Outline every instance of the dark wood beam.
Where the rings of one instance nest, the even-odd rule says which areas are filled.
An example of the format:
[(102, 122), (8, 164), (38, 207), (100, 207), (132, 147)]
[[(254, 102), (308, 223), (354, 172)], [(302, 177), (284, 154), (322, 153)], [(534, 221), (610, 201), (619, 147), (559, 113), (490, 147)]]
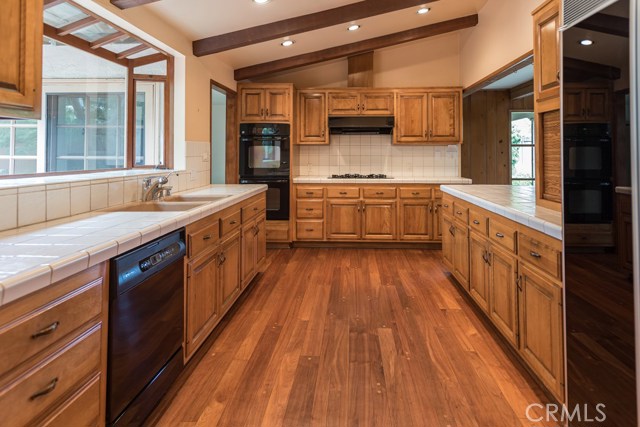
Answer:
[(533, 81), (529, 81), (517, 86), (510, 89), (510, 96), (511, 100), (514, 100), (522, 98), (533, 95), (534, 90)]
[(610, 15), (601, 13), (597, 13), (575, 25), (576, 27), (589, 30), (628, 38), (629, 36), (629, 19), (627, 18)]
[(125, 33), (118, 31), (116, 33), (110, 34), (90, 43), (91, 49), (96, 49), (106, 45), (118, 41), (128, 36)]
[(159, 0), (111, 0), (111, 4), (121, 9), (126, 9), (151, 3), (158, 1)]
[(287, 58), (250, 66), (238, 69), (234, 71), (235, 80), (243, 80), (253, 78), (304, 66), (340, 58), (352, 56), (387, 47), (463, 29), (475, 26), (478, 22), (478, 14), (459, 18), (387, 35), (358, 42), (335, 47)]
[(327, 10), (258, 26), (193, 41), (193, 52), (195, 56), (203, 56), (224, 51), (306, 32), (352, 21), (429, 3), (436, 0), (366, 0)]
[(43, 5), (45, 10), (52, 7), (56, 6), (63, 3), (66, 3), (66, 0), (44, 0), (44, 4)]
[(138, 67), (151, 64), (158, 62), (163, 61), (167, 59), (166, 55), (162, 53), (157, 53), (149, 55), (128, 60), (131, 67)]
[(138, 45), (133, 47), (117, 54), (117, 58), (119, 59), (123, 59), (135, 54), (143, 51), (149, 48), (148, 47), (148, 46), (144, 44), (140, 44)]
[(100, 21), (96, 17), (90, 16), (85, 18), (68, 24), (58, 29), (57, 31), (60, 36), (64, 36), (72, 33), (79, 30), (95, 24)]
[(47, 24), (44, 24), (44, 36), (48, 37), (70, 46), (89, 52), (102, 58), (126, 67), (129, 65), (126, 59), (118, 59), (116, 54), (105, 49), (104, 48), (92, 49), (90, 43), (80, 38), (70, 34), (65, 36), (59, 35), (57, 29)]
[(521, 69), (533, 64), (533, 51), (529, 51), (500, 68), (491, 73), (477, 82), (469, 86), (463, 90), (463, 97), (466, 97), (485, 88), (487, 86)]
[(598, 63), (591, 62), (565, 56), (563, 59), (563, 72), (565, 81), (577, 82), (595, 78), (598, 78), (612, 80), (618, 80), (621, 76), (621, 72), (620, 68), (615, 67)]

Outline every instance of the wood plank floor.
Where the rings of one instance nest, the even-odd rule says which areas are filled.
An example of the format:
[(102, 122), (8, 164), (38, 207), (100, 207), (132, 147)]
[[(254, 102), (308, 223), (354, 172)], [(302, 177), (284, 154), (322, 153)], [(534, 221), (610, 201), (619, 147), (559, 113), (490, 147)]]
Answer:
[(505, 348), (452, 282), (441, 263), (441, 252), (431, 250), (299, 249), (269, 251), (266, 272), (258, 277), (211, 337), (148, 421), (149, 426), (290, 426), (507, 427), (541, 425), (528, 421), (525, 412), (528, 404), (548, 401), (526, 371)]

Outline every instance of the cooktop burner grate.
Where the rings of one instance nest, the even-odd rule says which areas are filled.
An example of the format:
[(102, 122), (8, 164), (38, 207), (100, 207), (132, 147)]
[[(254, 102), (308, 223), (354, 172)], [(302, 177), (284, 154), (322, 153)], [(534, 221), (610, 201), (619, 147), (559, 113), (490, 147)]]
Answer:
[(367, 174), (367, 175), (355, 173), (356, 174), (332, 174), (330, 178), (333, 179), (392, 179), (392, 177), (388, 177), (386, 174)]

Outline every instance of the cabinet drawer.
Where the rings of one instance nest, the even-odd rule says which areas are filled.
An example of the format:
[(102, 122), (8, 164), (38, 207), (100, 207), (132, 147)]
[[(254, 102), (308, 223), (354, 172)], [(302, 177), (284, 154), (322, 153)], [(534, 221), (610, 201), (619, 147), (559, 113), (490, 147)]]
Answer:
[(0, 412), (5, 420), (11, 420), (14, 425), (29, 425), (32, 420), (41, 414), (60, 398), (79, 386), (81, 381), (99, 372), (101, 356), (100, 346), (101, 342), (101, 326), (98, 324), (70, 343), (60, 351), (8, 385), (0, 390)]
[(260, 199), (242, 208), (242, 221), (245, 222), (253, 218), (266, 209), (266, 200), (263, 198)]
[(473, 208), (469, 208), (469, 226), (473, 229), (485, 236), (487, 235), (488, 223), (488, 217), (482, 212), (478, 210)]
[(461, 202), (457, 201), (453, 203), (453, 216), (464, 224), (468, 224), (469, 216), (469, 209), (467, 205)]
[(434, 198), (441, 198), (443, 197), (443, 193), (440, 189), (439, 186), (438, 188), (434, 188), (433, 191), (434, 192), (433, 195)]
[(220, 236), (219, 225), (219, 219), (216, 218), (211, 220), (210, 224), (196, 231), (187, 234), (187, 238), (188, 256), (191, 258), (196, 256), (206, 250), (206, 249), (214, 247), (218, 242)]
[(412, 187), (408, 188), (407, 187), (403, 188), (400, 188), (400, 198), (423, 198), (428, 199), (432, 198), (432, 189), (428, 187)]
[(388, 188), (364, 188), (363, 191), (364, 198), (391, 198), (396, 199), (396, 188), (390, 187), (392, 188), (386, 187)]
[(323, 200), (298, 200), (297, 203), (297, 213), (296, 211), (297, 218), (323, 218)]
[(323, 196), (323, 188), (313, 187), (297, 187), (296, 190), (296, 197), (299, 198), (322, 198)]
[(442, 214), (448, 216), (453, 217), (453, 210), (454, 204), (452, 196), (451, 196), (447, 194), (443, 194), (442, 205)]
[(518, 242), (519, 254), (522, 260), (534, 266), (556, 278), (561, 279), (561, 252), (524, 234), (520, 233), (518, 237)]
[(506, 249), (515, 253), (516, 231), (513, 226), (507, 224), (499, 221), (493, 218), (489, 218), (489, 238), (493, 241), (497, 243)]
[(3, 325), (0, 328), (0, 377), (22, 362), (31, 357), (99, 315), (102, 309), (103, 279), (101, 277), (60, 298), (19, 318), (14, 322)]
[(96, 426), (100, 425), (99, 421), (100, 409), (100, 376), (97, 376), (92, 380), (66, 402), (51, 416), (42, 423), (43, 427), (59, 427), (82, 426)]
[(240, 228), (241, 224), (241, 211), (237, 210), (221, 218), (221, 236), (225, 236)]
[(324, 232), (323, 228), (324, 224), (322, 220), (303, 220), (301, 221), (296, 221), (296, 236), (298, 240), (323, 240)]
[(359, 187), (327, 187), (327, 198), (359, 198)]

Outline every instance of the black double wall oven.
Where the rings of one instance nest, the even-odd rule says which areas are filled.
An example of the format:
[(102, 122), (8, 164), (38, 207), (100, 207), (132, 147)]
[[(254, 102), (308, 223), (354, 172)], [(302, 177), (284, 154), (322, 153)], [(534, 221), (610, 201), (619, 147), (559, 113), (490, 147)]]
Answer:
[(266, 196), (266, 215), (268, 220), (289, 220), (290, 166), (290, 124), (250, 123), (240, 124), (239, 162), (240, 184), (266, 184), (268, 188)]

